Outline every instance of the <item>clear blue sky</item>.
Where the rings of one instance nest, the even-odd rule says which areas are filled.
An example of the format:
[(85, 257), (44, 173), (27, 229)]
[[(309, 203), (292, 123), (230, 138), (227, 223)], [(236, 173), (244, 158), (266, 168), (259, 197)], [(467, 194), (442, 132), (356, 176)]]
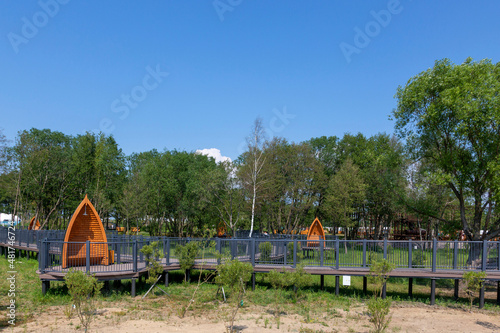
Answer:
[[(158, 148), (189, 150), (218, 147), (225, 156), (236, 158), (255, 118), (260, 116), (270, 133), (297, 142), (320, 136), (341, 136), (346, 132), (370, 135), (380, 132), (393, 133), (393, 124), (388, 118), (395, 105), (394, 94), (409, 78), (432, 66), (436, 59), (448, 58), (459, 64), (469, 56), (477, 60), (488, 58), (500, 62), (500, 2), (496, 1), (363, 1), (222, 0), (218, 1), (83, 1), (54, 0), (28, 1), (7, 0), (0, 3), (0, 52), (1, 56), (0, 105), (0, 125), (8, 139), (13, 140), (18, 131), (31, 128), (47, 128), (73, 135), (103, 129), (114, 136), (126, 154)], [(357, 51), (346, 57), (340, 46), (348, 44)], [(357, 28), (370, 34), (356, 40)], [(378, 24), (371, 11), (380, 14)], [(156, 78), (149, 73), (159, 70)]]

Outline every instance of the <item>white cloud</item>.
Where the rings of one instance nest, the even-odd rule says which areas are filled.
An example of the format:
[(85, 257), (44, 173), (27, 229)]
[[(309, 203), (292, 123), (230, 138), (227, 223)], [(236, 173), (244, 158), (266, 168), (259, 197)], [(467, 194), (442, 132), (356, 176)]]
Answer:
[(217, 163), (225, 161), (230, 161), (231, 163), (231, 158), (230, 158), (226, 156), (222, 156), (221, 152), (219, 149), (213, 148), (209, 148), (211, 149), (206, 149), (196, 150), (196, 153), (199, 154), (205, 155), (211, 157), (213, 157)]

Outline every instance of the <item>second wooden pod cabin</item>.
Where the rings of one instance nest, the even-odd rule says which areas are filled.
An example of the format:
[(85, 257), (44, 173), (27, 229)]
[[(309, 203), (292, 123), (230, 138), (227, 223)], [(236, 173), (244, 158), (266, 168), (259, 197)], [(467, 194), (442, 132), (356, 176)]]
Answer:
[(35, 220), (36, 216), (32, 218), (28, 227), (28, 230), (39, 230), (41, 226), (39, 221), (37, 219), (35, 224)]
[(65, 236), (63, 250), (62, 267), (65, 268), (73, 266), (86, 266), (87, 246), (85, 242), (90, 240), (90, 265), (107, 265), (113, 262), (114, 253), (108, 251), (107, 238), (102, 222), (96, 210), (86, 195), (83, 200), (75, 211), (71, 219)]
[[(309, 228), (309, 230), (307, 236), (307, 247), (318, 247), (319, 245), (319, 240), (325, 240), (325, 235), (324, 230), (321, 223), (317, 217), (315, 219)], [(310, 242), (312, 241), (310, 240), (314, 241), (316, 242)]]

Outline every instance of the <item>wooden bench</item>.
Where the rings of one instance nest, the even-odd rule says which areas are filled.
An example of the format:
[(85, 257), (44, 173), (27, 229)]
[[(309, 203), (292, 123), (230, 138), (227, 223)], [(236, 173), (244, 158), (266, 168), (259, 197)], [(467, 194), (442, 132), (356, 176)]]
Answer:
[[(67, 253), (68, 257), (67, 263), (63, 263), (63, 268), (79, 266), (85, 266), (87, 258), (86, 253), (87, 253), (86, 244), (66, 244), (64, 245), (67, 249)], [(90, 253), (90, 259), (89, 261), (90, 265), (108, 265), (114, 263), (114, 250), (107, 250), (107, 244), (91, 244)], [(105, 255), (106, 251), (108, 251), (108, 256)]]

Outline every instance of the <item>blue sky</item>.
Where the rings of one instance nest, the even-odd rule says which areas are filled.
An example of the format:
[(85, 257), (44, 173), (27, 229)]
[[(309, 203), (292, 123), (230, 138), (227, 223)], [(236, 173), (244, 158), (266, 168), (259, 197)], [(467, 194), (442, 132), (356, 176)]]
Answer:
[[(393, 133), (393, 125), (388, 116), (396, 104), (394, 97), (398, 85), (404, 85), (409, 78), (432, 66), (435, 60), (445, 57), (459, 64), (469, 56), (476, 60), (487, 58), (498, 63), (500, 47), (500, 2), (496, 1), (302, 1), (284, 0), (262, 1), (238, 0), (182, 1), (95, 1), (58, 0), (23, 1), (6, 0), (0, 3), (0, 52), (1, 56), (0, 105), (0, 127), (9, 140), (14, 140), (18, 131), (31, 128), (47, 128), (74, 135), (88, 131), (103, 131), (114, 136), (126, 154), (153, 149), (174, 149), (191, 151), (215, 147), (233, 159), (239, 155), (256, 117), (260, 116), (269, 133), (297, 142), (316, 137), (361, 132), (368, 136), (380, 132)], [(349, 50), (347, 57), (341, 46)]]

